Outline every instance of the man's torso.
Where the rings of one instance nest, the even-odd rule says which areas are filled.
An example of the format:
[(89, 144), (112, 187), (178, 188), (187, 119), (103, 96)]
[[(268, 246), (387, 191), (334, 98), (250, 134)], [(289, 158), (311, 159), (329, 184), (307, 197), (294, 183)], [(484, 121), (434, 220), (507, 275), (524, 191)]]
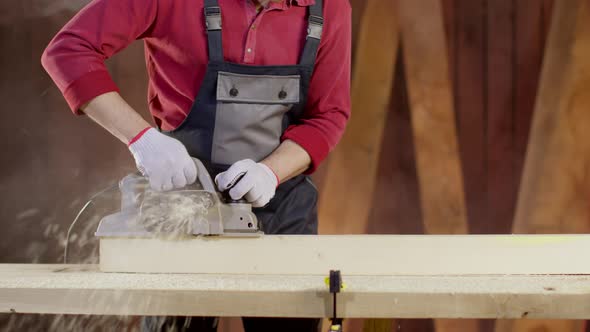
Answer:
[[(207, 68), (208, 56), (207, 37), (203, 13), (203, 0), (173, 0), (160, 1), (156, 21), (144, 35), (146, 59), (149, 78), (148, 98), (150, 109), (158, 124), (165, 130), (173, 129), (183, 121), (191, 107)], [(294, 2), (290, 5), (286, 3), (271, 3), (257, 15), (255, 8), (248, 0), (219, 0), (222, 13), (222, 24), (224, 57), (226, 61), (250, 65), (290, 65), (298, 63), (307, 32), (307, 7), (309, 0)]]

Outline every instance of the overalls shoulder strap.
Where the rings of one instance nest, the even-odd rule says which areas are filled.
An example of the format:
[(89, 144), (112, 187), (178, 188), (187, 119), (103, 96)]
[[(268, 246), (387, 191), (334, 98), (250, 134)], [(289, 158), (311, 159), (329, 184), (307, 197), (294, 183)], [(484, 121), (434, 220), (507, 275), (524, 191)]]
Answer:
[[(313, 67), (315, 63), (317, 52), (320, 44), (324, 21), (323, 14), (323, 0), (316, 0), (314, 4), (309, 7), (307, 38), (300, 60), (300, 65)], [(208, 37), (209, 59), (213, 62), (223, 62), (222, 33), (221, 11), (219, 5), (218, 0), (204, 0), (204, 13)]]
[(217, 0), (204, 0), (204, 12), (208, 38), (209, 60), (211, 62), (223, 62), (222, 32), (222, 28), (221, 11)]
[(300, 61), (301, 65), (313, 67), (315, 63), (317, 53), (320, 43), (324, 24), (323, 7), (323, 0), (315, 0), (315, 4), (309, 6), (308, 26), (306, 42), (304, 48)]

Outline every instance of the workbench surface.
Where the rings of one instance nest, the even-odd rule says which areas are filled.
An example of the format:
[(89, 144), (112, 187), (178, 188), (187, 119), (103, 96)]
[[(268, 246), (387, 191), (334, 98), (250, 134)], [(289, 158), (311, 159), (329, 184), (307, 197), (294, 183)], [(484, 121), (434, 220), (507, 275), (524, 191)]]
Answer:
[[(0, 313), (94, 314), (99, 315), (150, 315), (326, 317), (331, 315), (332, 301), (323, 276), (311, 275), (247, 275), (102, 273), (93, 265), (0, 264)], [(411, 318), (550, 318), (590, 319), (590, 275), (551, 275), (389, 276), (349, 276), (342, 274), (346, 288), (338, 297), (338, 309), (340, 317), (384, 318), (388, 317)]]

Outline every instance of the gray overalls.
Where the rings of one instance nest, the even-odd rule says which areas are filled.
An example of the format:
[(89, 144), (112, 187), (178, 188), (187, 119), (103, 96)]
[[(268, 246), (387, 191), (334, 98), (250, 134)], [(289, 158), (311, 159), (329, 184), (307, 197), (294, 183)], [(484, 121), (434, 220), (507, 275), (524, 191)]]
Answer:
[[(281, 136), (289, 125), (297, 124), (306, 104), (307, 95), (323, 28), (323, 15), (322, 0), (309, 7), (307, 39), (299, 63), (295, 65), (263, 66), (253, 66), (226, 62), (223, 57), (221, 10), (217, 0), (205, 0), (204, 10), (208, 40), (209, 64), (199, 92), (185, 121), (177, 129), (164, 133), (181, 141), (186, 147), (190, 155), (201, 160), (213, 175), (225, 170), (237, 161), (248, 158), (258, 162), (270, 154), (279, 146)], [(275, 196), (266, 207), (254, 209), (261, 228), (266, 234), (317, 234), (317, 189), (306, 175), (300, 175), (278, 186)], [(283, 321), (275, 319), (243, 319), (247, 331), (316, 331), (319, 320), (313, 319)], [(210, 331), (211, 319), (192, 318), (189, 330)]]
[[(225, 170), (235, 162), (247, 158), (258, 162), (270, 154), (279, 146), (281, 136), (287, 127), (298, 122), (306, 104), (309, 85), (323, 28), (322, 1), (318, 0), (309, 7), (309, 26), (307, 38), (299, 64), (274, 66), (254, 66), (226, 62), (223, 56), (221, 10), (217, 0), (206, 0), (204, 9), (208, 39), (209, 63), (199, 92), (186, 119), (174, 130), (164, 133), (181, 141), (186, 147), (190, 155), (201, 160), (213, 175)], [(266, 207), (254, 210), (259, 220), (260, 227), (267, 234), (317, 234), (317, 218), (316, 211), (317, 191), (307, 176), (301, 175), (279, 185), (275, 196)]]

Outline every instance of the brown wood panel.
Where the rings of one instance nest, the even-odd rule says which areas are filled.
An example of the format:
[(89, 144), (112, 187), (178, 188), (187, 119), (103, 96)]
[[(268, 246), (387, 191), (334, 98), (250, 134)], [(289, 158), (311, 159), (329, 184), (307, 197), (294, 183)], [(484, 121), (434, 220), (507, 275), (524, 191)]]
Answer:
[(515, 205), (516, 192), (514, 187), (516, 182), (513, 162), (515, 158), (514, 139), (514, 104), (515, 100), (514, 91), (515, 49), (514, 39), (515, 35), (514, 22), (514, 2), (510, 0), (497, 0), (487, 2), (487, 38), (487, 82), (486, 86), (487, 132), (487, 185), (488, 195), (487, 200), (488, 216), (488, 223), (479, 224), (478, 232), (489, 234), (498, 233), (509, 233), (511, 228)]
[(485, 99), (486, 85), (485, 67), (487, 54), (485, 9), (486, 1), (482, 0), (455, 0), (455, 34), (454, 39), (455, 57), (453, 62), (455, 106), (459, 141), (469, 222), (469, 228), (472, 233), (482, 233), (486, 224), (489, 222), (487, 212), (487, 171), (486, 167), (487, 143), (486, 135), (487, 131)]
[[(412, 0), (400, 0), (398, 7), (399, 20), (404, 54), (406, 79), (409, 99), (412, 128), (420, 193), (420, 202), (425, 232), (431, 234), (464, 234), (468, 232), (467, 219), (460, 159), (459, 155), (452, 96), (452, 87), (448, 67), (446, 39), (442, 5), (439, 0), (416, 1)], [(435, 330), (440, 332), (455, 331), (459, 328), (463, 331), (477, 331), (477, 320), (436, 319), (434, 323)]]
[(430, 234), (467, 234), (467, 224), (461, 167), (458, 150), (450, 79), (448, 71), (446, 39), (444, 29), (442, 8), (439, 0), (425, 0), (421, 1), (399, 0), (400, 27), (403, 46), (413, 131), (420, 188), (421, 206), (425, 230)]
[[(378, 178), (373, 196), (373, 206), (369, 218), (367, 233), (372, 234), (424, 234), (420, 204), (419, 189), (416, 169), (414, 141), (410, 119), (409, 103), (406, 89), (405, 70), (402, 50), (399, 49), (395, 68), (393, 89), (390, 106), (386, 121), (383, 139), (379, 156)], [(431, 319), (398, 319), (390, 321), (394, 331), (418, 331), (423, 332), (434, 331), (434, 326)], [(361, 328), (356, 321), (346, 328), (350, 331), (359, 331)], [(375, 323), (367, 322), (368, 327)]]
[[(393, 1), (372, 0), (368, 2), (361, 25), (356, 63), (352, 88), (352, 116), (342, 140), (332, 154), (319, 204), (320, 232), (325, 234), (344, 233), (365, 233), (367, 220), (370, 210), (376, 175), (379, 147), (382, 141), (383, 129), (393, 82), (392, 74), (398, 45), (397, 39), (397, 23), (394, 18), (395, 8)], [(358, 111), (362, 111), (362, 116), (353, 116)], [(368, 62), (372, 66), (364, 66)]]
[(395, 331), (394, 327), (395, 321), (390, 319), (371, 319), (366, 321), (362, 329), (362, 332), (391, 332)]
[[(565, 2), (557, 2), (548, 39), (526, 159), (514, 225), (514, 233), (573, 233), (590, 231), (590, 211), (587, 200), (590, 195), (590, 148), (590, 138), (585, 127), (590, 121), (590, 115), (587, 111), (590, 104), (590, 98), (587, 93), (590, 80), (590, 8), (586, 0)], [(583, 331), (584, 321), (532, 321), (498, 321), (498, 331)]]
[[(456, 80), (454, 76), (455, 72), (454, 60), (456, 55), (455, 50), (455, 46), (456, 26), (455, 22), (456, 18), (456, 0), (443, 0), (441, 1), (443, 12), (443, 19), (445, 31), (447, 46), (447, 55), (449, 70), (449, 76), (453, 85)], [(453, 93), (454, 91), (454, 85), (453, 87)]]
[(584, 1), (580, 0), (572, 3), (558, 3), (555, 10), (544, 61), (534, 117), (514, 226), (514, 231), (519, 233), (526, 232), (546, 233), (551, 232), (570, 232), (574, 233), (590, 231), (589, 217), (590, 212), (586, 200), (590, 189), (590, 161), (587, 157), (590, 153), (590, 140), (584, 126), (590, 122), (590, 114), (587, 110), (590, 100), (585, 93), (588, 87), (590, 64), (587, 60), (590, 54), (590, 9)]
[(395, 67), (394, 86), (391, 98), (390, 108), (386, 118), (384, 134), (379, 157), (378, 175), (374, 193), (371, 212), (369, 218), (367, 232), (371, 234), (424, 234), (424, 229), (420, 205), (419, 187), (416, 169), (414, 142), (410, 119), (409, 103), (406, 89), (405, 70), (403, 55), (400, 48)]
[(514, 117), (514, 167), (516, 178), (514, 192), (518, 192), (528, 141), (535, 100), (537, 95), (539, 76), (544, 53), (548, 21), (547, 17), (550, 17), (550, 1), (526, 0), (515, 1), (515, 23), (516, 65), (514, 75), (514, 92), (515, 96)]

